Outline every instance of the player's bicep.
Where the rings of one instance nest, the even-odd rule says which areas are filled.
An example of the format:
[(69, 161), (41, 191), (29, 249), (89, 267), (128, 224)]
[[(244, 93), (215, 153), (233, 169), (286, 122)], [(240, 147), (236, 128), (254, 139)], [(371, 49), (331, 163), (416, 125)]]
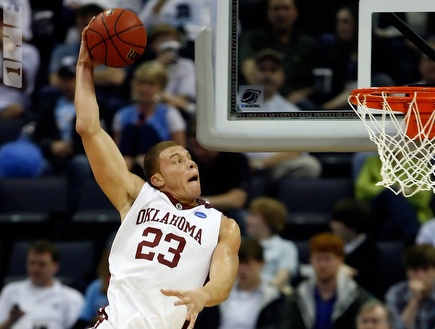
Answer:
[(217, 277), (223, 278), (229, 286), (227, 288), (231, 289), (237, 274), (239, 264), (238, 253), (241, 241), (240, 230), (237, 224), (233, 219), (229, 219), (223, 216), (219, 235), (219, 240), (214, 252), (210, 269), (210, 279)]
[(134, 199), (144, 182), (138, 177), (129, 172), (125, 161), (114, 141), (102, 128), (93, 134), (82, 137), (82, 141), (96, 181), (102, 190), (118, 211), (122, 213), (124, 208), (129, 208), (132, 199)]

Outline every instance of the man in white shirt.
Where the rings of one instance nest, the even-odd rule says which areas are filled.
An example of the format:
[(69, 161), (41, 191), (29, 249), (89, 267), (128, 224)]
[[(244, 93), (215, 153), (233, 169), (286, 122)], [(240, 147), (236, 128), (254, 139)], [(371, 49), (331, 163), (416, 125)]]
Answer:
[(0, 295), (0, 329), (66, 329), (71, 328), (78, 318), (84, 302), (83, 295), (78, 291), (59, 282), (55, 277), (59, 267), (59, 252), (56, 246), (50, 242), (45, 240), (37, 240), (32, 243), (28, 251), (27, 258), (27, 266), (28, 278), (23, 281), (16, 281), (5, 285)]
[[(240, 95), (238, 107), (241, 112), (297, 112), (301, 111), (296, 105), (290, 102), (278, 92), (285, 80), (285, 74), (283, 68), (283, 56), (278, 52), (272, 49), (265, 49), (258, 52), (255, 57), (256, 68), (253, 76), (253, 81), (261, 91), (259, 104), (260, 108), (252, 108), (250, 104), (244, 104), (244, 95)], [(321, 163), (317, 158), (307, 153), (301, 152), (251, 152), (246, 154), (250, 161), (250, 165), (255, 174), (266, 175), (270, 182), (268, 194), (275, 196), (276, 184), (279, 180), (285, 177), (290, 178), (318, 178), (321, 174)]]

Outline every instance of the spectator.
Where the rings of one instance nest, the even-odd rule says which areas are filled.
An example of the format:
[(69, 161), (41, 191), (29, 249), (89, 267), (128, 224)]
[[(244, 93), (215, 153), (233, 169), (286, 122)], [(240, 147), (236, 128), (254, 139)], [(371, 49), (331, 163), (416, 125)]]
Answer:
[(393, 327), (399, 329), (403, 328), (410, 329), (423, 329), (435, 327), (435, 247), (427, 244), (413, 245), (407, 248), (404, 253), (404, 262), (406, 270), (407, 280), (398, 283), (389, 288), (385, 296), (386, 305), (392, 314), (393, 320)]
[[(421, 53), (420, 59), (418, 63), (418, 70), (420, 74), (421, 78), (416, 84), (420, 84), (435, 85), (435, 62), (431, 59), (425, 54)], [(435, 36), (431, 36), (426, 39), (426, 41), (431, 47), (435, 47)]]
[(188, 148), (191, 154), (192, 158), (196, 163), (201, 177), (201, 184), (202, 198), (207, 200), (216, 208), (237, 221), (241, 229), (243, 236), (244, 232), (245, 205), (248, 198), (248, 189), (250, 181), (250, 171), (247, 158), (243, 153), (231, 152), (222, 152), (203, 148), (198, 142), (196, 138), (196, 120), (192, 120), (188, 130)]
[[(323, 33), (318, 37), (320, 49), (322, 55), (318, 63), (319, 67), (331, 69), (332, 73), (331, 82), (330, 86), (324, 86), (324, 88), (316, 91), (312, 97), (315, 102), (320, 103), (322, 108), (327, 109), (349, 109), (348, 98), (351, 91), (357, 87), (358, 49), (358, 2), (343, 5), (337, 11), (335, 17), (336, 24), (334, 33)], [(382, 86), (390, 86), (394, 84), (393, 80), (386, 74), (382, 72), (382, 67), (377, 65), (374, 59), (372, 77), (373, 81), (373, 85)], [(323, 78), (329, 79), (327, 76)]]
[(352, 329), (356, 328), (356, 316), (361, 305), (373, 297), (344, 272), (340, 270), (343, 264), (344, 255), (344, 243), (342, 239), (331, 233), (320, 233), (310, 238), (310, 262), (314, 270), (313, 277), (301, 282), (293, 293), (287, 297), (286, 303), (282, 309), (280, 329), (302, 329), (321, 328)]
[(105, 9), (114, 8), (118, 8), (118, 7), (130, 10), (137, 14), (141, 9), (143, 5), (148, 0), (142, 1), (144, 0), (63, 0), (62, 3), (65, 7), (72, 9), (91, 3), (94, 3)]
[(391, 239), (404, 239), (405, 243), (411, 243), (415, 241), (415, 238), (421, 224), (434, 216), (431, 206), (431, 201), (434, 194), (430, 191), (421, 191), (410, 197), (405, 197), (401, 194), (396, 194), (390, 190), (381, 186), (375, 184), (382, 180), (381, 173), (382, 162), (376, 153), (371, 153), (367, 154), (361, 153), (362, 159), (358, 159), (355, 177), (354, 189), (356, 198), (368, 203), (372, 212), (374, 221), (377, 225), (373, 227), (372, 236), (376, 238)]
[(195, 328), (200, 329), (215, 329), (244, 328), (248, 329), (261, 328), (276, 328), (278, 323), (278, 317), (276, 316), (283, 302), (283, 296), (275, 286), (269, 284), (262, 278), (261, 273), (266, 261), (262, 247), (256, 239), (243, 239), (239, 249), (239, 266), (237, 280), (227, 300), (219, 305), (211, 308), (205, 308), (199, 315)]
[(170, 24), (177, 28), (182, 34), (182, 39), (187, 41), (180, 50), (182, 55), (190, 59), (194, 59), (194, 40), (204, 26), (210, 26), (211, 18), (210, 0), (148, 0), (144, 5), (139, 15), (146, 28), (151, 31), (155, 25), (162, 23), (166, 24)]
[(126, 159), (130, 171), (137, 167), (142, 167), (143, 154), (154, 144), (158, 141), (172, 140), (183, 146), (186, 146), (186, 123), (178, 110), (173, 107), (161, 102), (161, 95), (165, 90), (168, 80), (168, 73), (166, 68), (159, 62), (154, 61), (143, 63), (135, 69), (131, 84), (132, 88), (131, 97), (134, 103), (118, 110), (115, 115), (113, 125), (114, 139)]
[(169, 77), (167, 86), (161, 95), (162, 101), (170, 105), (179, 109), (183, 115), (188, 119), (195, 111), (196, 88), (195, 65), (192, 59), (180, 56), (179, 52), (181, 45), (179, 33), (173, 25), (165, 24), (157, 24), (152, 29), (150, 35), (150, 47), (156, 55), (156, 60), (161, 63), (167, 68)]
[(17, 140), (0, 145), (0, 178), (27, 178), (40, 177), (43, 173), (45, 165), (44, 159), (41, 150), (32, 142), (24, 140)]
[[(77, 205), (81, 186), (84, 180), (92, 177), (91, 169), (87, 160), (81, 140), (75, 129), (75, 108), (74, 104), (75, 86), (76, 58), (71, 56), (67, 56), (62, 59), (61, 64), (57, 72), (59, 91), (51, 94), (51, 96), (46, 98), (37, 112), (32, 140), (40, 147), (49, 166), (45, 174), (64, 175), (69, 179), (70, 187), (70, 210), (73, 211)], [(100, 101), (100, 117), (103, 124), (110, 134), (112, 114), (109, 108)]]
[(290, 283), (293, 275), (297, 272), (298, 264), (298, 250), (293, 242), (282, 238), (279, 235), (284, 229), (287, 217), (287, 210), (284, 204), (277, 200), (269, 197), (259, 197), (252, 200), (248, 206), (248, 213), (246, 217), (246, 232), (248, 236), (256, 238), (262, 245), (264, 252), (265, 263), (261, 274), (264, 281), (274, 285), (284, 293), (288, 293), (290, 289)]
[(434, 246), (435, 246), (435, 218), (432, 218), (421, 225), (416, 238), (416, 243), (419, 244), (430, 244)]
[(301, 108), (305, 108), (311, 106), (306, 104), (308, 97), (313, 90), (313, 81), (312, 70), (316, 67), (317, 59), (317, 45), (314, 39), (301, 33), (296, 27), (296, 23), (298, 18), (298, 9), (294, 0), (268, 0), (268, 7), (267, 12), (268, 26), (264, 28), (253, 29), (240, 35), (240, 65), (242, 76), (248, 85), (253, 85), (253, 77), (255, 70), (255, 54), (262, 49), (270, 48), (283, 53), (284, 58), (286, 79), (280, 91), (282, 95), (292, 103)]
[[(281, 178), (316, 178), (320, 176), (321, 172), (321, 165), (318, 159), (305, 152), (249, 152), (245, 155), (249, 158), (249, 163), (254, 175), (259, 175), (264, 177), (267, 181), (268, 194), (274, 197)], [(264, 101), (263, 106), (259, 111), (284, 112), (295, 112), (300, 110), (297, 106), (291, 103), (279, 94), (279, 89), (285, 81), (285, 74), (283, 68), (283, 63), (284, 59), (282, 54), (272, 49), (265, 49), (258, 52), (255, 57), (255, 71), (253, 75), (253, 84), (257, 86), (263, 86), (263, 91)], [(243, 109), (244, 104), (239, 104), (242, 111), (254, 111), (256, 110)]]
[(333, 205), (330, 225), (333, 233), (342, 238), (345, 243), (344, 249), (345, 253), (344, 263), (353, 270), (354, 279), (359, 285), (378, 297), (382, 299), (381, 293), (379, 285), (378, 274), (380, 270), (381, 252), (376, 242), (368, 233), (372, 220), (369, 208), (364, 202), (350, 198), (343, 198)]
[(12, 282), (5, 285), (0, 295), (0, 327), (5, 329), (14, 328), (51, 328), (68, 329), (74, 324), (78, 317), (83, 304), (83, 297), (80, 292), (70, 287), (63, 285), (55, 276), (59, 268), (59, 252), (56, 245), (48, 241), (42, 240), (38, 240), (33, 242), (29, 248), (27, 256), (27, 268), (28, 276), (27, 280)]
[(9, 120), (17, 118), (29, 119), (31, 116), (31, 97), (34, 90), (36, 77), (40, 64), (40, 57), (37, 48), (22, 39), (20, 33), (17, 40), (17, 27), (13, 27), (20, 23), (16, 22), (15, 7), (8, 8), (6, 4), (2, 2), (0, 6), (0, 54), (3, 59), (3, 68), (0, 73), (3, 82), (0, 86), (0, 120), (5, 119)]
[(254, 58), (255, 62), (252, 74), (251, 83), (252, 85), (262, 87), (262, 91), (258, 98), (263, 100), (260, 108), (255, 108), (249, 107), (250, 102), (247, 104), (243, 102), (243, 94), (239, 100), (239, 105), (237, 110), (243, 112), (299, 112), (300, 110), (297, 106), (286, 99), (279, 93), (280, 88), (282, 87), (286, 79), (284, 68), (284, 58), (281, 53), (273, 49), (262, 49), (255, 54)]
[(393, 329), (391, 317), (391, 314), (383, 303), (377, 300), (370, 300), (362, 305), (358, 313), (357, 318), (357, 329)]

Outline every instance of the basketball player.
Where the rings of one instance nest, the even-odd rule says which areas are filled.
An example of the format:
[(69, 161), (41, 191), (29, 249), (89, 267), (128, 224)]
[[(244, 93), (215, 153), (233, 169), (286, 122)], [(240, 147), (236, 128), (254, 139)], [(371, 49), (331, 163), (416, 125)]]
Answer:
[(144, 159), (146, 181), (128, 171), (126, 164), (114, 141), (100, 126), (94, 88), (93, 69), (98, 65), (88, 51), (86, 41), (87, 26), (83, 31), (77, 67), (75, 103), (77, 120), (76, 128), (81, 137), (97, 182), (120, 214), (121, 224), (113, 242), (109, 259), (110, 279), (108, 291), (109, 306), (100, 311), (101, 318), (95, 326), (99, 329), (170, 329), (193, 328), (198, 314), (203, 308), (219, 304), (227, 298), (233, 286), (238, 271), (238, 251), (240, 243), (240, 231), (235, 221), (228, 218), (198, 199), (201, 191), (197, 167), (185, 148), (171, 141), (157, 144), (148, 151)]

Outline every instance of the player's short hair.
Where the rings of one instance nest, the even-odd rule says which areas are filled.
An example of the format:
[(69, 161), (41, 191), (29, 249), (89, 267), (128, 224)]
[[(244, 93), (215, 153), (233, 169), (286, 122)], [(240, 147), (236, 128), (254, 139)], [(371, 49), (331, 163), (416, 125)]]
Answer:
[(271, 230), (273, 234), (280, 233), (284, 229), (288, 213), (285, 205), (281, 202), (273, 198), (269, 197), (259, 197), (252, 200), (248, 206), (248, 210), (253, 213), (258, 213)]
[(180, 145), (173, 141), (164, 141), (156, 144), (150, 148), (147, 152), (144, 157), (143, 164), (145, 179), (151, 186), (156, 187), (151, 183), (150, 179), (153, 175), (160, 172), (160, 154), (165, 150), (169, 148), (175, 146)]
[(141, 64), (134, 70), (133, 77), (135, 79), (141, 79), (151, 81), (157, 83), (163, 91), (165, 89), (169, 79), (168, 72), (165, 66), (159, 62), (155, 61), (148, 61)]
[(56, 244), (50, 241), (40, 239), (42, 240), (36, 240), (32, 242), (28, 249), (28, 253), (29, 252), (31, 251), (39, 254), (44, 253), (48, 253), (50, 254), (53, 261), (57, 263), (58, 261), (59, 263), (59, 250)]
[(414, 244), (406, 249), (403, 256), (403, 261), (406, 268), (409, 269), (428, 268), (430, 267), (435, 268), (435, 247), (430, 244)]
[(370, 210), (367, 204), (361, 200), (357, 200), (353, 198), (343, 198), (333, 205), (331, 216), (331, 221), (337, 221), (342, 223), (349, 228), (353, 229), (357, 233), (364, 233), (368, 228), (369, 224), (371, 220), (371, 215)]
[(344, 242), (341, 238), (334, 234), (329, 232), (323, 232), (325, 233), (320, 233), (312, 237), (309, 242), (310, 254), (318, 252), (330, 252), (336, 255), (336, 256), (344, 258), (345, 255), (344, 250)]
[(246, 263), (250, 261), (250, 260), (254, 260), (260, 262), (264, 262), (264, 253), (262, 245), (261, 245), (257, 239), (253, 238), (243, 238), (240, 245), (238, 253), (239, 261), (241, 263)]

